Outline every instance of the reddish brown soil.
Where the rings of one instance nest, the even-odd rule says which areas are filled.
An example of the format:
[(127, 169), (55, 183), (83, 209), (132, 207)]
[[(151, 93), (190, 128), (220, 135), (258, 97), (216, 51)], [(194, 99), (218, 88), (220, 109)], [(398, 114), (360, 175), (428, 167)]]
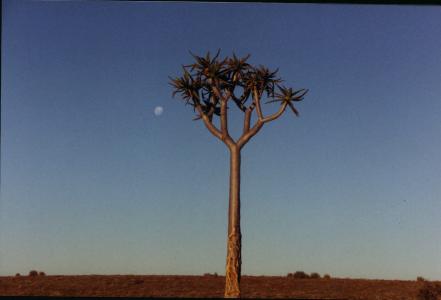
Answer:
[[(156, 276), (114, 275), (110, 276), (92, 275), (85, 275), (81, 276), (46, 276), (30, 277), (26, 276), (14, 277), (0, 277), (0, 296), (113, 296), (146, 297), (222, 297), (225, 277), (219, 276)], [(243, 276), (241, 283), (243, 298), (301, 298), (324, 299), (340, 299), (405, 300), (409, 299), (415, 300), (418, 290), (423, 286), (423, 282), (409, 281), (375, 280), (345, 279), (297, 279), (284, 277), (266, 276)]]

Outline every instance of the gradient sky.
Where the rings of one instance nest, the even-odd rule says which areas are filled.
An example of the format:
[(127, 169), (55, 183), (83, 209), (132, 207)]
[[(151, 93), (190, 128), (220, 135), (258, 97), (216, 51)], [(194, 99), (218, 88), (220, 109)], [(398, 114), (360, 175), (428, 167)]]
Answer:
[[(200, 121), (192, 121), (194, 111), (177, 98), (173, 99), (167, 77), (180, 75), (180, 65), (193, 62), (188, 50), (200, 54), (221, 48), (224, 55), (251, 53), (250, 63), (278, 67), (288, 86), (311, 89), (304, 102), (298, 103), (299, 119), (288, 113), (263, 128), (242, 151), (242, 192), (243, 274), (283, 275), (296, 271), (327, 273), (338, 277), (414, 279), (418, 276), (441, 280), (441, 7), (300, 4), (168, 3), (84, 1), (8, 1), (3, 1), (2, 36), (0, 258), (0, 275), (11, 275), (35, 269), (51, 274), (201, 274), (207, 272), (225, 273), (229, 160), (227, 148), (209, 133)], [(155, 116), (154, 107), (163, 106), (163, 115)]]

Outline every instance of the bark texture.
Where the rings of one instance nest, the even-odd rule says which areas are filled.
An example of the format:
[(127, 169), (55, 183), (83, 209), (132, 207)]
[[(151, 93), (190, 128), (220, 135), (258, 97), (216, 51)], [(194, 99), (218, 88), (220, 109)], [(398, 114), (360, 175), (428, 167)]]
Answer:
[(227, 249), (226, 272), (226, 279), (225, 292), (224, 296), (227, 298), (239, 298), (240, 296), (241, 259), (241, 240), (240, 217), (240, 150), (237, 146), (230, 149), (230, 182), (229, 199), (228, 234)]

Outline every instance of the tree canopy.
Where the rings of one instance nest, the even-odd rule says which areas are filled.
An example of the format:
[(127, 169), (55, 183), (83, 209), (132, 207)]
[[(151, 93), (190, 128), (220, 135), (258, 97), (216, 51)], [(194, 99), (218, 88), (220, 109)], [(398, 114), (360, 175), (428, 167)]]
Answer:
[[(254, 66), (248, 63), (250, 55), (240, 58), (233, 53), (232, 57), (227, 57), (220, 59), (220, 49), (212, 58), (209, 51), (204, 57), (191, 54), (195, 60), (194, 64), (182, 65), (183, 72), (182, 76), (170, 79), (170, 83), (174, 88), (173, 96), (179, 93), (187, 105), (191, 105), (197, 114), (194, 120), (202, 119), (209, 130), (216, 136), (228, 144), (237, 143), (242, 146), (266, 123), (277, 118), (289, 107), (296, 116), (300, 115), (293, 103), (301, 101), (308, 90), (304, 89), (295, 90), (282, 85), (283, 80), (278, 75), (278, 69), (273, 71), (262, 65)], [(229, 137), (226, 119), (227, 102), (231, 100), (245, 115), (243, 135), (235, 142)], [(264, 117), (260, 103), (263, 95), (268, 99), (267, 103), (280, 103), (279, 111), (271, 115)], [(215, 115), (221, 117), (221, 129), (216, 128), (211, 121)], [(258, 120), (250, 130), (251, 113), (256, 109)]]

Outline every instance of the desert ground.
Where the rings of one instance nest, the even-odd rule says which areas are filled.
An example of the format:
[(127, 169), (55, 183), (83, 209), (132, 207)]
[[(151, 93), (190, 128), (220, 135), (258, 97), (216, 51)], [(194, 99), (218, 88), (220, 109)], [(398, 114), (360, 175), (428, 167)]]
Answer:
[[(49, 275), (32, 277), (24, 276), (6, 276), (0, 277), (0, 296), (77, 296), (156, 297), (223, 297), (224, 277), (215, 275), (193, 276), (149, 275), (144, 276), (134, 275), (105, 275), (53, 276)], [(347, 299), (398, 300), (417, 299), (418, 292), (424, 287), (425, 282), (419, 281), (379, 280), (353, 279), (301, 279), (276, 276), (243, 276), (241, 283), (243, 298), (283, 298), (324, 299)]]

